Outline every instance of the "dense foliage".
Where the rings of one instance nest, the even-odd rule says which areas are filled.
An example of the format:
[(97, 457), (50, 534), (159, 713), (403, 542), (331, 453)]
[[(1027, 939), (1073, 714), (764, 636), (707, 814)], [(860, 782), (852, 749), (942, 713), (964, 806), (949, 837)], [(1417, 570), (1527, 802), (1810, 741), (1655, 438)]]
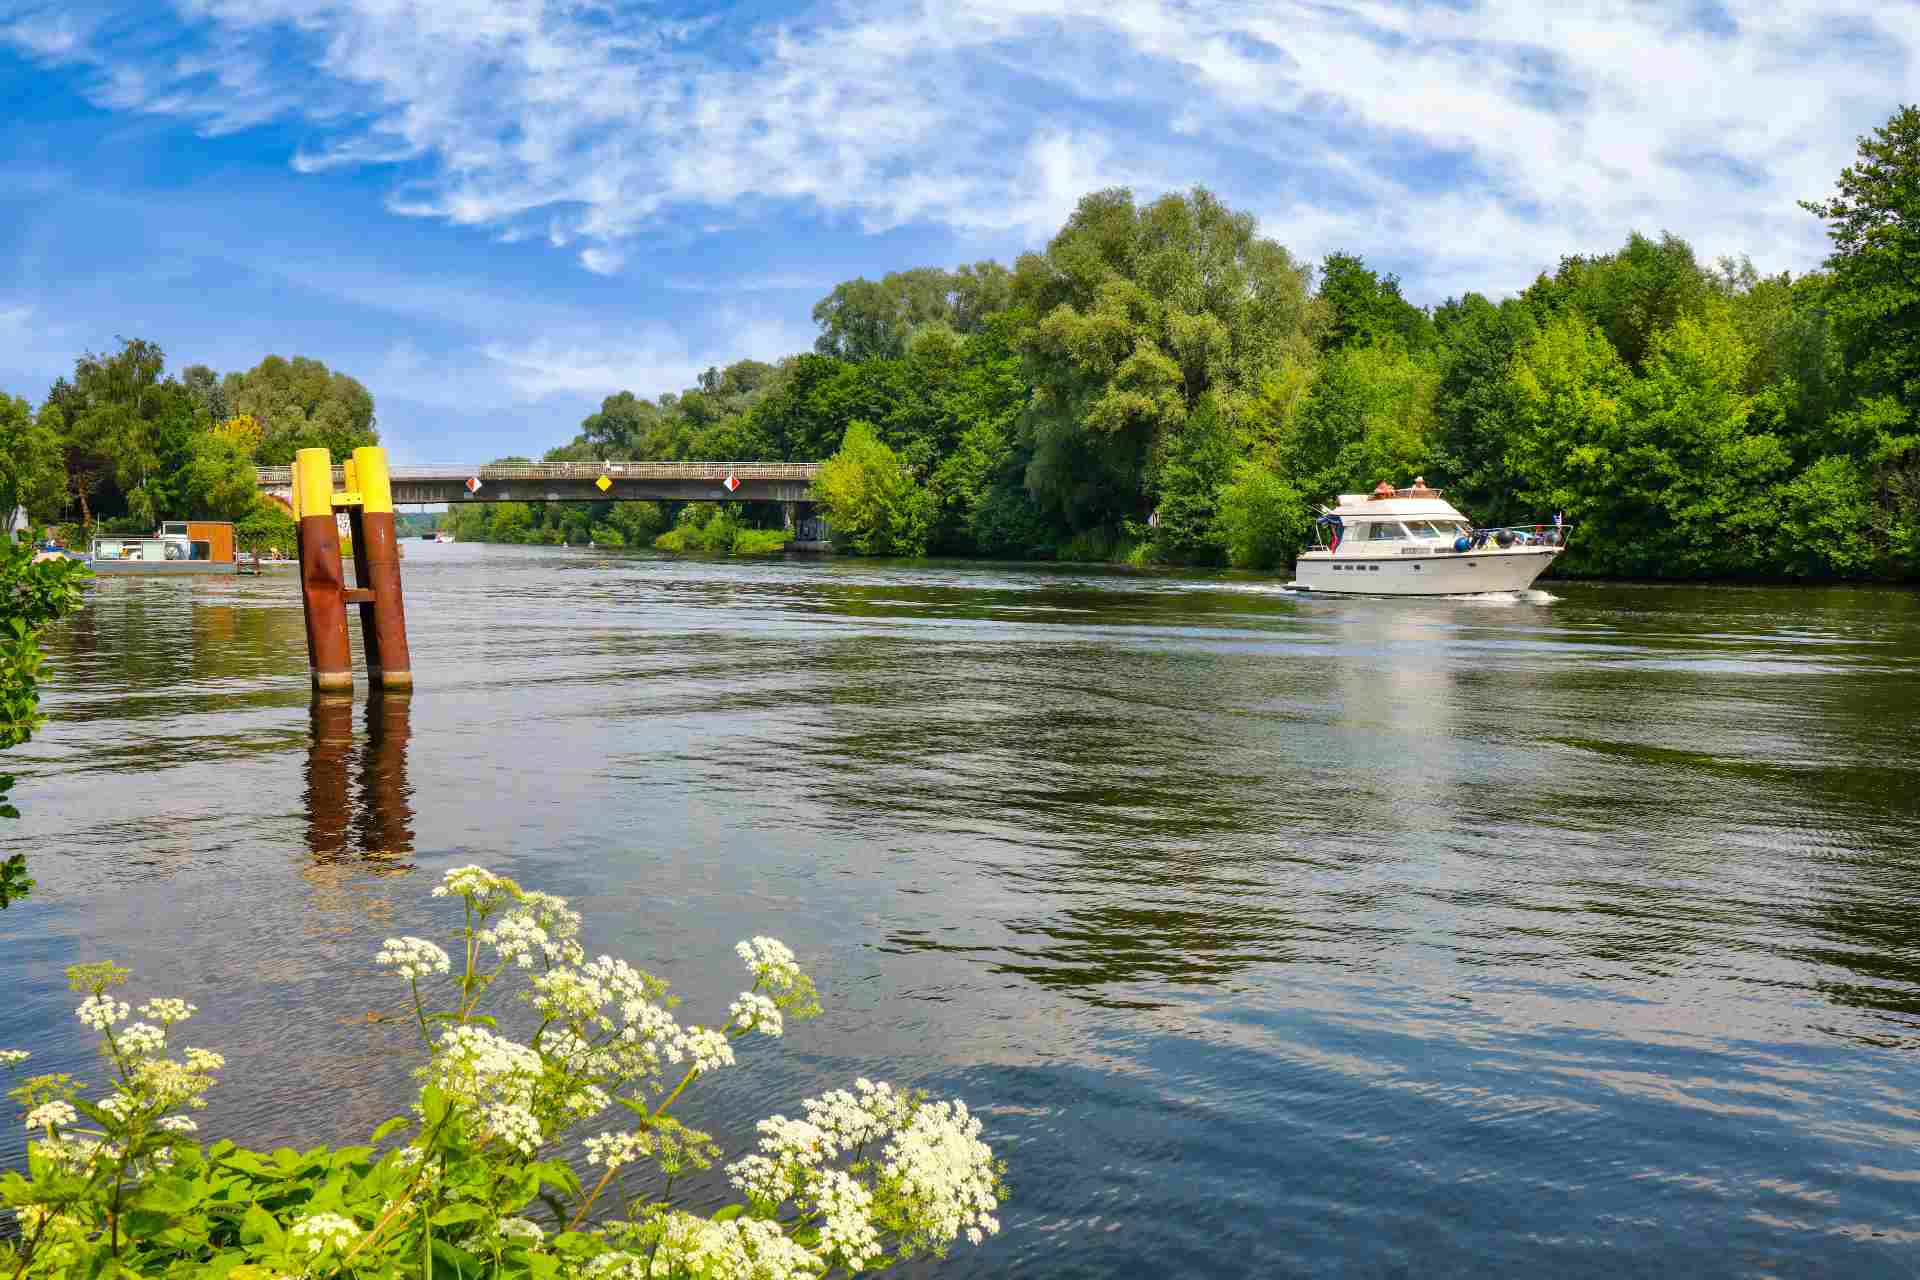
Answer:
[[(196, 1006), (171, 996), (132, 1005), (114, 994), (131, 973), (108, 962), (70, 968), (80, 1021), (99, 1035), (105, 1085), (92, 1087), (64, 1072), (27, 1076), (10, 1094), (26, 1111), (28, 1170), (0, 1175), (0, 1199), (18, 1218), (18, 1234), (0, 1244), (0, 1273), (14, 1277), (205, 1276), (258, 1280), (279, 1276), (454, 1277), (542, 1280), (797, 1280), (880, 1268), (997, 1232), (1002, 1173), (967, 1106), (861, 1079), (760, 1122), (758, 1148), (724, 1167), (734, 1203), (705, 1215), (679, 1207), (690, 1185), (710, 1204), (719, 1143), (670, 1114), (692, 1084), (736, 1063), (736, 1046), (819, 1012), (813, 985), (781, 942), (760, 936), (736, 946), (752, 982), (712, 1026), (679, 1023), (665, 982), (608, 955), (589, 961), (580, 940), (582, 920), (565, 902), (470, 865), (448, 872), (433, 895), (462, 905), (453, 954), (423, 937), (388, 938), (376, 960), (405, 985), (425, 1060), (413, 1112), (381, 1125), (367, 1145), (253, 1152), (224, 1139), (202, 1146), (194, 1117), (226, 1062), (217, 1051), (177, 1043)], [(0, 1062), (18, 1072), (29, 1053), (0, 1049)], [(499, 998), (518, 984), (519, 1009)]]
[[(83, 581), (89, 573), (83, 564), (65, 557), (37, 558), (34, 541), (24, 532), (17, 538), (0, 542), (0, 751), (27, 742), (44, 721), (38, 709), (40, 684), (45, 668), (45, 657), (37, 640), (46, 626), (80, 608)], [(0, 908), (29, 891), (33, 882), (27, 877), (24, 853), (0, 854)], [(0, 772), (0, 819), (18, 819), (18, 811), (7, 798), (17, 778)]]
[(149, 340), (129, 339), (111, 354), (86, 353), (76, 360), (72, 379), (56, 379), (37, 411), (23, 400), (0, 394), (0, 509), (24, 506), (34, 520), (52, 523), (73, 511), (85, 532), (146, 532), (165, 519), (225, 519), (242, 525), (242, 546), (291, 548), (289, 525), (257, 493), (255, 465), (286, 465), (299, 447), (329, 447), (338, 457), (377, 440), (372, 397), (360, 383), (312, 359), (269, 356), (253, 369), (220, 376), (205, 365), (188, 366), (177, 377), (166, 375), (164, 351)]
[[(822, 333), (812, 353), (709, 370), (692, 389), (650, 401), (619, 391), (548, 459), (836, 460), (822, 494), (843, 551), (1150, 560), (1286, 569), (1307, 531), (1312, 502), (1423, 474), (1483, 523), (1533, 522), (1563, 511), (1576, 527), (1561, 572), (1666, 577), (1914, 578), (1920, 571), (1920, 110), (1907, 107), (1868, 139), (1831, 200), (1807, 205), (1828, 223), (1835, 251), (1821, 273), (1763, 276), (1743, 259), (1704, 264), (1681, 238), (1632, 235), (1615, 252), (1567, 257), (1518, 295), (1496, 302), (1476, 292), (1424, 309), (1352, 253), (1303, 264), (1201, 188), (1140, 205), (1123, 189), (1089, 194), (1046, 248), (1005, 267), (922, 268), (838, 285), (814, 310)], [(519, 514), (458, 514), (469, 537), (504, 523), (508, 540), (582, 541), (619, 520), (620, 506), (552, 506)], [(647, 514), (641, 546), (677, 521), (672, 509)], [(771, 508), (728, 518), (772, 522)]]

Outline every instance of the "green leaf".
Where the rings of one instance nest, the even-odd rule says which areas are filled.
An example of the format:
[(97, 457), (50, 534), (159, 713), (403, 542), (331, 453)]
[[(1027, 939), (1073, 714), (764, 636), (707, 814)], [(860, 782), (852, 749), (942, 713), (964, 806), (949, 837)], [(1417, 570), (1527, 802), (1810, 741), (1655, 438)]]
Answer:
[(243, 1243), (255, 1243), (265, 1245), (274, 1252), (284, 1252), (286, 1245), (286, 1234), (270, 1214), (260, 1206), (256, 1204), (249, 1206), (242, 1220), (241, 1239)]
[(720, 1209), (712, 1215), (712, 1220), (716, 1222), (724, 1222), (740, 1216), (745, 1211), (745, 1206), (738, 1204), (730, 1204)]
[(382, 1141), (393, 1133), (407, 1126), (410, 1122), (410, 1117), (397, 1116), (380, 1125), (374, 1132), (371, 1139), (376, 1144)]
[(431, 1225), (442, 1226), (463, 1222), (474, 1221), (488, 1216), (488, 1211), (484, 1206), (468, 1202), (458, 1202), (444, 1207), (430, 1217)]

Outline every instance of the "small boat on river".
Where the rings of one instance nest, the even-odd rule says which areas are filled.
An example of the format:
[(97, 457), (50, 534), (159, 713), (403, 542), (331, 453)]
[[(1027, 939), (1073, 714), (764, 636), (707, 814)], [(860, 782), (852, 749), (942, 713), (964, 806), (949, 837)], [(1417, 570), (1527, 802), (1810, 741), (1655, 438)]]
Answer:
[(96, 536), (92, 541), (88, 560), (97, 576), (134, 574), (179, 575), (232, 574), (236, 572), (235, 545), (232, 523), (220, 521), (165, 521), (153, 536)]
[(1529, 588), (1565, 547), (1565, 523), (1480, 529), (1419, 477), (1410, 487), (1397, 489), (1383, 482), (1372, 494), (1342, 494), (1333, 506), (1322, 508), (1316, 527), (1316, 545), (1301, 552), (1296, 561), (1294, 588), (1316, 592), (1392, 596), (1435, 596), (1517, 592)]

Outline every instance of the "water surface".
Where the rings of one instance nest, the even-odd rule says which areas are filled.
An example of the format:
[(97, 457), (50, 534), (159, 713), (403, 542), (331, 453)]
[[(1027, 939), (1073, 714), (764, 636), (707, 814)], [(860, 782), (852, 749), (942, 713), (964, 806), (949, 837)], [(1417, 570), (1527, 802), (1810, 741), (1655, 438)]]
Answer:
[[(4, 835), (32, 855), (38, 893), (0, 917), (0, 1046), (32, 1047), (41, 1069), (92, 1069), (61, 969), (89, 957), (134, 965), (144, 992), (194, 998), (196, 1037), (232, 1063), (203, 1129), (258, 1144), (356, 1136), (405, 1105), (412, 1057), (395, 987), (370, 961), (388, 933), (445, 933), (453, 917), (425, 894), (443, 869), (475, 860), (577, 900), (595, 946), (672, 977), (694, 1021), (738, 990), (732, 941), (765, 932), (789, 941), (820, 982), (828, 1012), (702, 1085), (686, 1116), (742, 1151), (756, 1118), (860, 1073), (963, 1096), (983, 1109), (1016, 1191), (999, 1240), (956, 1254), (940, 1275), (1908, 1275), (1920, 1268), (1920, 932), (1919, 600), (1901, 591), (1551, 585), (1551, 603), (1301, 599), (1258, 579), (995, 566), (710, 562), (409, 542), (404, 574), (418, 688), (411, 698), (311, 704), (293, 579), (103, 580), (53, 639), (49, 730), (8, 758), (25, 818)], [(0, 1126), (0, 1162), (19, 1162), (21, 1131)]]

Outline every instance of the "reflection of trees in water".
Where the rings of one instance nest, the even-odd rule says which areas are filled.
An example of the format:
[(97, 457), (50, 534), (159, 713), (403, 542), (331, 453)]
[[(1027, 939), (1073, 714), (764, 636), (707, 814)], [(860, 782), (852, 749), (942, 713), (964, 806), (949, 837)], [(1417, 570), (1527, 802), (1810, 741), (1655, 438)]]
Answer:
[[(1219, 984), (1252, 965), (1335, 957), (1360, 966), (1401, 927), (1390, 922), (1386, 899), (1397, 890), (1370, 874), (1406, 821), (1393, 796), (1364, 781), (1329, 792), (1314, 782), (1351, 743), (1341, 729), (1295, 710), (1339, 700), (1324, 668), (1247, 661), (1244, 651), (1118, 647), (1110, 642), (978, 647), (899, 644), (870, 638), (813, 647), (808, 664), (824, 719), (793, 746), (808, 795), (845, 820), (907, 842), (921, 829), (993, 881), (979, 895), (1017, 894), (1004, 942), (897, 926), (887, 937), (892, 948), (972, 953), (992, 968), (1102, 1004), (1152, 1004), (1166, 986)], [(1422, 679), (1419, 697), (1444, 700), (1447, 690)], [(1323, 830), (1331, 809), (1341, 811), (1341, 831)], [(1380, 696), (1403, 696), (1406, 689), (1388, 684)]]
[(355, 745), (353, 697), (314, 697), (311, 706), (312, 733), (305, 776), (309, 850), (316, 859), (358, 858), (391, 864), (403, 870), (413, 849), (413, 816), (406, 758), (410, 731), (410, 702), (408, 694), (374, 691), (367, 696), (364, 741)]

